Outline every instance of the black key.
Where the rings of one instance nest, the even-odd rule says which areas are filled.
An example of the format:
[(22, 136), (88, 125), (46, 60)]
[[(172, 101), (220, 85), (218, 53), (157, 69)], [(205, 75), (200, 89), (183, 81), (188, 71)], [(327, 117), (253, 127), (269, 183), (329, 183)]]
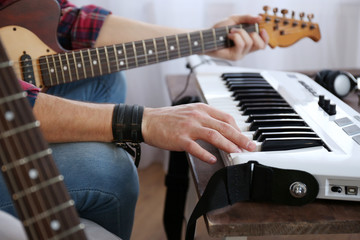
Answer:
[(262, 133), (258, 139), (256, 139), (258, 142), (262, 142), (267, 139), (272, 138), (291, 138), (295, 137), (308, 138), (318, 138), (318, 137), (315, 132), (269, 132), (265, 133)]
[(273, 89), (241, 89), (243, 90), (238, 89), (233, 92), (232, 97), (241, 96), (245, 94), (279, 94)]
[(248, 107), (243, 113), (242, 115), (258, 114), (267, 114), (284, 113), (296, 113), (293, 108), (289, 107)]
[(255, 120), (251, 123), (249, 127), (249, 131), (254, 131), (258, 129), (260, 127), (272, 127), (291, 126), (307, 126), (305, 122), (301, 119), (283, 119), (285, 120), (279, 119), (273, 119), (269, 120)]
[(228, 86), (239, 84), (268, 84), (269, 86), (269, 83), (263, 79), (258, 78), (260, 79), (252, 78), (254, 79), (230, 79), (226, 80), (226, 83), (224, 83)]
[(292, 113), (288, 114), (284, 114), (283, 113), (279, 114), (250, 114), (247, 120), (246, 119), (246, 123), (250, 123), (255, 120), (275, 119), (301, 119), (301, 117), (297, 114)]
[(268, 102), (264, 103), (247, 103), (242, 105), (240, 109), (241, 110), (243, 111), (247, 109), (247, 108), (254, 107), (290, 107), (288, 103), (271, 103)]
[(249, 93), (247, 94), (236, 94), (238, 95), (234, 96), (235, 100), (251, 99), (264, 98), (273, 98), (284, 99), (277, 93), (266, 93), (268, 94), (260, 93)]
[(280, 102), (286, 103), (286, 101), (284, 99), (280, 98), (251, 98), (249, 99), (244, 99), (240, 100), (237, 106), (241, 107), (244, 104), (248, 103), (265, 102), (277, 102), (282, 103)]
[(323, 141), (319, 138), (283, 138), (277, 139), (269, 138), (271, 139), (266, 139), (261, 145), (261, 151), (272, 151), (291, 150), (305, 148), (319, 146), (323, 146)]
[(263, 77), (259, 74), (261, 73), (247, 72), (249, 73), (243, 72), (239, 73), (224, 73), (220, 76), (224, 79), (229, 78), (256, 78)]
[(245, 89), (273, 89), (271, 90), (275, 91), (273, 87), (271, 85), (267, 84), (258, 84), (249, 83), (245, 84), (233, 84), (229, 86), (229, 90), (232, 91), (240, 90)]
[(313, 132), (313, 131), (310, 127), (306, 126), (278, 126), (274, 127), (260, 127), (255, 131), (253, 135), (253, 139), (256, 140), (262, 133), (269, 132)]

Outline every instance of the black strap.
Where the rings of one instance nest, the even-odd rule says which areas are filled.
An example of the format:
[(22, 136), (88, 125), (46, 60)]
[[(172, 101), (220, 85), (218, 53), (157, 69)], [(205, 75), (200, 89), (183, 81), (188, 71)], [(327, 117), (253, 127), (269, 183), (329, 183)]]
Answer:
[(282, 169), (266, 166), (253, 161), (246, 163), (225, 167), (217, 171), (210, 179), (202, 195), (194, 209), (188, 223), (186, 233), (186, 240), (190, 240), (194, 239), (196, 224), (197, 219), (201, 216), (212, 210), (218, 209), (238, 202), (249, 201), (254, 201), (259, 202), (264, 201), (289, 205), (303, 205), (313, 201), (318, 194), (319, 188), (317, 180), (310, 174), (303, 171)]

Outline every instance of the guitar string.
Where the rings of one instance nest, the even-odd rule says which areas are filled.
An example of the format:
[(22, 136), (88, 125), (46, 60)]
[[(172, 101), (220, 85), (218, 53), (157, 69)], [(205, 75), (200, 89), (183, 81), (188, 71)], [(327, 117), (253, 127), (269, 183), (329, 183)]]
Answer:
[[(133, 56), (128, 58), (120, 58), (118, 62), (127, 60), (128, 62), (134, 60), (141, 58), (151, 57), (152, 56), (156, 54), (154, 53), (151, 55), (147, 53), (143, 53), (145, 54), (138, 55), (137, 57)], [(96, 49), (101, 50), (107, 47), (107, 48), (111, 48), (111, 46), (104, 46), (106, 47), (101, 47), (93, 49), (90, 50), (91, 54), (90, 56), (96, 60), (98, 60), (98, 54), (96, 53)], [(58, 58), (59, 55), (64, 61), (65, 53), (60, 53), (58, 54), (54, 54), (53, 56), (56, 56), (55, 61), (50, 61), (56, 63), (54, 64), (58, 64), (63, 63)], [(162, 51), (157, 51), (158, 55), (164, 54), (171, 53), (171, 49), (169, 52), (169, 49), (166, 49)], [(203, 45), (204, 47), (209, 46), (213, 46), (214, 44), (215, 46), (214, 41), (208, 41)], [(179, 51), (184, 51), (189, 50), (192, 48), (186, 44), (185, 45), (185, 47), (181, 47)], [(141, 46), (134, 45), (137, 47), (135, 47), (136, 51), (140, 50), (144, 52), (144, 48)], [(104, 53), (103, 53), (99, 55), (105, 56), (100, 58), (100, 62), (108, 59)], [(34, 66), (42, 67), (40, 66), (44, 64), (39, 64), (38, 65), (37, 60), (32, 60), (33, 64), (35, 62)], [(63, 64), (69, 67), (74, 68), (75, 63), (70, 63), (69, 66), (67, 64)], [(285, 32), (288, 33), (292, 34), (301, 31), (289, 31)], [(22, 61), (19, 61), (14, 63), (19, 65), (19, 69), (21, 68), (20, 63), (21, 65)], [(87, 64), (91, 64), (89, 60), (85, 60), (86, 65)], [(75, 57), (75, 61), (76, 60), (80, 59), (80, 63), (81, 61), (81, 57)], [(117, 60), (112, 60), (108, 62), (112, 64)], [(217, 45), (218, 43), (222, 43), (225, 41), (216, 41)], [(122, 47), (119, 43), (115, 46), (122, 48)], [(17, 69), (16, 68), (17, 75), (21, 71)], [(186, 43), (188, 42), (185, 40), (180, 44)], [(164, 43), (162, 46), (158, 45), (158, 46), (162, 47), (166, 47)], [(70, 51), (73, 52), (79, 52), (79, 50), (74, 50), (76, 51)], [(131, 45), (131, 50), (135, 49)], [(73, 56), (70, 56), (71, 60), (73, 60)], [(129, 43), (125, 43), (129, 46), (131, 44)], [(59, 72), (64, 70), (58, 70), (58, 72)], [(136, 42), (139, 44), (142, 42)], [(45, 62), (44, 65), (48, 65)], [(46, 55), (48, 56), (52, 56), (53, 55)], [(45, 76), (47, 75), (42, 75)]]
[[(26, 189), (26, 184), (24, 183), (25, 179), (21, 177), (22, 175), (20, 168), (15, 168), (10, 172), (6, 172), (7, 176), (10, 180), (11, 187), (15, 193), (21, 191), (20, 189)], [(8, 139), (4, 139), (5, 147), (7, 149), (11, 159), (17, 159), (17, 152), (21, 156), (27, 156), (24, 151), (23, 147), (19, 146), (20, 140), (19, 138), (12, 137), (14, 141), (14, 146), (11, 145), (9, 136)], [(29, 218), (33, 215), (35, 215), (33, 210), (32, 212), (28, 207), (25, 200), (26, 200), (27, 196), (17, 200), (25, 219)], [(10, 75), (5, 76), (2, 86), (0, 90), (2, 96), (7, 96), (7, 94), (12, 92), (11, 87), (8, 86), (8, 81), (5, 81), (5, 79), (12, 79)], [(14, 122), (18, 122), (16, 117), (11, 121), (7, 121), (7, 127), (1, 123), (1, 132), (5, 132), (6, 129), (10, 129), (14, 129), (17, 124)], [(12, 109), (17, 107), (12, 102), (8, 102), (1, 106), (7, 109)], [(38, 232), (36, 231), (36, 227), (37, 226), (33, 225), (28, 227), (31, 229), (32, 235), (33, 233), (35, 237)], [(34, 203), (35, 198), (28, 199), (29, 205), (36, 206), (35, 201)], [(39, 227), (40, 233), (46, 234), (45, 229), (41, 226)], [(3, 157), (3, 161), (6, 165), (8, 162), (6, 157)], [(18, 176), (19, 182), (16, 181), (16, 175)], [(11, 151), (12, 148), (15, 151)], [(5, 90), (5, 92), (2, 91)], [(41, 200), (40, 203), (41, 206)]]
[[(198, 39), (200, 42), (200, 32), (207, 34), (210, 34), (212, 40), (209, 41), (210, 44), (214, 42), (213, 40), (212, 29), (208, 29), (202, 31), (189, 33), (190, 35), (194, 33), (198, 33), (199, 35), (199, 39)], [(95, 48), (90, 49), (90, 52), (94, 53), (95, 56), (96, 54), (96, 49), (101, 49), (107, 47), (113, 48), (113, 45), (108, 45), (110, 46), (107, 46)], [(185, 43), (185, 46), (188, 45), (188, 39), (185, 32), (180, 34), (178, 34), (177, 37), (178, 36), (182, 35), (186, 37), (181, 43)], [(142, 41), (135, 41), (133, 42), (128, 42), (123, 44), (130, 46), (133, 50), (132, 45), (134, 43), (141, 43), (142, 45)], [(163, 41), (164, 38), (160, 37), (161, 38), (147, 39), (143, 41), (147, 42), (151, 42), (151, 44), (153, 40), (158, 40)], [(223, 28), (217, 28), (214, 30), (220, 32), (222, 31), (226, 31), (226, 27), (221, 27)], [(252, 25), (242, 29), (249, 29), (249, 32), (251, 29), (255, 29), (254, 25)], [(53, 57), (54, 56), (63, 55), (65, 56), (65, 53), (59, 53), (57, 54), (53, 54)], [(171, 36), (165, 36), (165, 38), (174, 38), (176, 35)], [(122, 44), (114, 44), (117, 46), (122, 48)], [(38, 62), (37, 61), (36, 58), (35, 60), (30, 60), (34, 63)], [(70, 52), (77, 52), (81, 50), (79, 50), (73, 50)], [(13, 61), (16, 62), (23, 63), (23, 61)], [(87, 49), (82, 49), (82, 51), (87, 51)], [(42, 64), (36, 64), (35, 65), (39, 66)], [(51, 54), (46, 56), (52, 56)], [(228, 27), (232, 27), (234, 26), (230, 26)], [(164, 54), (166, 51), (165, 49)], [(227, 34), (227, 32), (224, 33)], [(166, 44), (162, 45), (165, 46), (165, 45)], [(141, 48), (141, 47), (142, 46), (138, 47)]]
[[(37, 148), (38, 144), (33, 145), (35, 146), (30, 146), (28, 141), (26, 141), (24, 145), (27, 147), (23, 148), (25, 147), (20, 147), (19, 144), (24, 139), (18, 137), (17, 133), (13, 139), (14, 141), (18, 152), (23, 153), (20, 155), (28, 156), (30, 155), (23, 152), (25, 148), (25, 152), (29, 152), (29, 147), (30, 149), (35, 148)], [(34, 165), (34, 168), (30, 167), (31, 168), (26, 169), (26, 172), (29, 172), (30, 169), (41, 169), (42, 174), (43, 172), (47, 173), (43, 176), (46, 176), (47, 179), (49, 179), (49, 174), (51, 176), (58, 175), (58, 173), (53, 174), (55, 173), (48, 172), (49, 168), (44, 166), (40, 167), (37, 162), (38, 161), (34, 161), (30, 163), (29, 164), (29, 165), (25, 165), (25, 167), (31, 165), (30, 164)], [(49, 201), (52, 202), (57, 202), (56, 205), (57, 207), (60, 203), (55, 199), (62, 199), (60, 195), (58, 194), (62, 194), (60, 192), (55, 190), (56, 189), (52, 189), (52, 193), (48, 192), (49, 189), (45, 187), (44, 189), (46, 198), (50, 198), (51, 196), (55, 196), (54, 198)], [(45, 199), (43, 195), (42, 197), (40, 191), (36, 191), (35, 193), (37, 198), (40, 205), (43, 209), (40, 213), (41, 213), (48, 209), (48, 208), (43, 200)], [(33, 136), (28, 136), (27, 140), (28, 139), (34, 139), (35, 136), (33, 135), (33, 131), (30, 131), (30, 134), (26, 133), (26, 135), (31, 135)], [(17, 106), (15, 105), (20, 105), (16, 101), (14, 105), (13, 103), (14, 110), (16, 108), (22, 108), (22, 110), (23, 110), (22, 106)], [(22, 111), (16, 111), (20, 113), (19, 118), (23, 118), (24, 120), (24, 116), (21, 116), (23, 111)], [(14, 119), (14, 125), (17, 126), (20, 125), (16, 123), (18, 119)], [(42, 175), (39, 175), (39, 179), (41, 183), (43, 181), (46, 179), (41, 179)], [(61, 222), (67, 223), (71, 222), (69, 217), (69, 219)], [(12, 158), (13, 156), (16, 160), (16, 154), (12, 153), (11, 152)], [(39, 214), (39, 213), (34, 213), (33, 216), (34, 217)], [(26, 217), (27, 220), (30, 216), (30, 214), (28, 214)], [(33, 202), (29, 205), (36, 206)], [(36, 149), (36, 152), (38, 152), (42, 149)], [(47, 232), (42, 230), (41, 228), (41, 232), (45, 233)], [(21, 178), (22, 174), (20, 174), (19, 177), (21, 181)], [(57, 218), (61, 219), (61, 216), (57, 216)], [(12, 108), (8, 105), (8, 109)], [(52, 215), (54, 215), (54, 216), (58, 215), (57, 213)], [(35, 225), (30, 225), (33, 226), (35, 229)], [(10, 105), (12, 104), (10, 103), (7, 104)], [(41, 164), (43, 162), (40, 162), (40, 166)], [(8, 143), (10, 142), (6, 142), (6, 144)], [(20, 199), (18, 200), (22, 200), (24, 199)], [(10, 125), (12, 124), (7, 124)], [(11, 125), (10, 128), (11, 130)], [(45, 146), (46, 148), (46, 143)], [(19, 184), (22, 185), (24, 184)], [(28, 196), (23, 196), (26, 197)], [(47, 235), (42, 235), (45, 236)]]
[[(146, 53), (139, 55), (126, 58), (120, 58), (116, 61), (114, 53), (112, 53), (113, 57), (112, 59), (109, 59), (109, 64), (114, 64), (118, 65), (122, 61), (124, 62), (124, 66), (121, 66), (122, 70), (128, 69), (127, 67), (126, 69), (125, 61), (133, 63), (137, 60), (143, 58), (145, 59), (147, 57), (148, 59), (152, 57), (156, 57), (156, 53), (153, 53), (153, 55), (146, 54)], [(166, 55), (169, 51), (165, 49), (165, 50), (156, 52), (158, 56), (159, 60), (160, 61), (155, 61), (149, 64), (168, 60), (166, 56)], [(17, 62), (13, 63), (19, 66), (14, 70), (16, 71), (19, 76), (20, 74), (21, 68), (20, 63), (21, 61)], [(191, 47), (182, 47), (180, 51), (184, 53), (183, 54), (191, 49), (194, 49), (194, 47), (190, 48)], [(204, 44), (204, 48), (208, 47), (209, 46), (215, 46), (214, 41)], [(73, 69), (76, 68), (75, 63), (70, 63), (69, 67)], [(216, 45), (219, 46), (225, 42), (223, 41), (216, 41)], [(220, 47), (214, 48), (210, 50), (206, 50), (205, 52), (216, 50), (220, 48), (224, 48), (225, 46), (224, 47)], [(42, 76), (45, 77), (50, 75), (47, 70)], [(81, 58), (75, 58), (77, 62), (82, 63)], [(89, 60), (84, 60), (85, 65), (86, 64), (91, 64)], [(55, 64), (60, 64), (60, 60), (54, 60)], [(102, 61), (107, 61), (107, 57), (99, 59)], [(72, 76), (75, 76), (74, 71), (72, 71)], [(41, 66), (42, 64), (34, 64), (37, 66)], [(58, 72), (62, 72), (62, 70), (58, 70), (58, 68), (56, 68)], [(191, 55), (189, 54), (186, 55), (181, 57), (185, 57)], [(55, 54), (54, 56), (56, 56), (60, 55), (61, 54)], [(61, 55), (65, 56), (66, 55), (62, 53)], [(34, 63), (37, 60), (33, 60)], [(84, 69), (83, 65), (81, 68)], [(97, 57), (94, 59), (97, 60)], [(88, 65), (84, 67), (88, 67)], [(141, 50), (143, 50), (142, 47)], [(51, 65), (53, 65), (52, 62)], [(141, 47), (137, 48), (138, 49)], [(168, 59), (171, 60), (173, 59)]]

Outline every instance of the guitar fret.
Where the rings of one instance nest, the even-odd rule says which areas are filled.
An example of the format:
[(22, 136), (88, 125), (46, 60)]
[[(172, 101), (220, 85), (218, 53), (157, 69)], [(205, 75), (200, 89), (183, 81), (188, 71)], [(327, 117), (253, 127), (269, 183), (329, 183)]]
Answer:
[(108, 69), (108, 73), (111, 73), (111, 70), (109, 61), (109, 57), (107, 49), (107, 47), (104, 48), (105, 52), (106, 60)]
[(169, 60), (169, 47), (167, 42), (167, 38), (165, 36), (164, 38), (165, 50), (166, 52), (167, 60)]
[(66, 201), (66, 202), (52, 208), (39, 214), (35, 215), (35, 216), (28, 219), (26, 219), (23, 221), (22, 222), (24, 226), (29, 226), (41, 220), (59, 212), (64, 210), (65, 209), (74, 206), (74, 202), (75, 201), (71, 200)]
[(190, 53), (190, 55), (194, 54), (192, 52), (192, 47), (190, 35), (188, 32), (187, 35), (188, 41)]
[(103, 74), (102, 69), (100, 57), (99, 50), (98, 48), (94, 49), (96, 50), (96, 54), (97, 60), (93, 60), (93, 65), (98, 65), (100, 74), (101, 75)]
[(204, 42), (203, 33), (204, 32), (200, 31), (200, 38), (202, 50), (202, 53), (205, 53), (204, 48)]
[[(227, 42), (227, 46), (230, 46), (230, 39), (227, 37), (226, 36)], [(228, 34), (230, 32), (228, 26), (226, 26), (226, 33)], [(242, 29), (242, 25), (240, 25), (240, 29)]]
[(157, 47), (156, 39), (154, 38), (153, 40), (154, 46), (156, 57), (156, 62), (159, 62), (159, 59)]
[(71, 71), (71, 69), (68, 56), (67, 52), (65, 52), (65, 53), (67, 64), (68, 68), (67, 66), (69, 73), (70, 81), (72, 82), (73, 81)]
[(25, 157), (17, 160), (13, 160), (13, 161), (7, 164), (4, 164), (1, 168), (2, 171), (4, 172), (8, 171), (13, 168), (23, 165), (35, 160), (52, 154), (52, 150), (48, 148), (48, 149), (41, 151), (31, 155)]
[(116, 45), (113, 45), (113, 49), (116, 61), (117, 72), (118, 71), (120, 70), (119, 65), (120, 64), (118, 58), (117, 54)]
[(80, 54), (82, 65), (83, 70), (84, 74), (84, 78), (87, 78), (87, 71), (86, 71), (84, 59), (83, 52), (82, 50), (78, 51), (80, 52)]
[(129, 66), (127, 55), (127, 52), (125, 44), (123, 42), (122, 47), (123, 45), (124, 57), (126, 65), (126, 67), (128, 70)]
[(136, 67), (138, 67), (137, 50), (136, 52), (136, 49), (135, 42), (132, 42), (133, 50), (134, 54), (134, 58)]
[(56, 66), (55, 55), (52, 55), (53, 64), (54, 66), (53, 70), (56, 77), (57, 84), (60, 84), (59, 80), (58, 73)]
[(27, 96), (26, 92), (22, 92), (18, 93), (11, 95), (1, 98), (0, 99), (0, 104), (1, 104), (13, 101), (18, 99), (25, 98)]
[(145, 64), (148, 65), (147, 48), (146, 50), (146, 47), (145, 42), (146, 41), (142, 40), (144, 53), (145, 59)]
[(74, 66), (75, 70), (77, 79), (81, 79), (79, 78), (78, 65), (76, 59), (75, 53), (73, 50), (72, 54), (73, 56)]
[(259, 34), (260, 34), (259, 24), (257, 23), (255, 23), (254, 28), (255, 28), (255, 32)]
[(214, 40), (215, 49), (217, 49), (217, 45), (216, 32), (214, 28), (212, 29), (212, 33)]
[(91, 70), (92, 77), (94, 77), (95, 76), (94, 71), (93, 64), (92, 63), (92, 59), (90, 51), (90, 49), (87, 49), (87, 51), (89, 59), (89, 63)]
[(48, 239), (49, 240), (59, 240), (71, 235), (79, 231), (81, 231), (85, 229), (85, 225), (81, 223), (76, 226), (66, 231), (64, 231), (60, 234), (57, 235), (53, 237)]
[(176, 36), (176, 44), (177, 46), (179, 59), (181, 56), (181, 54), (179, 40), (177, 33), (175, 36)]
[(29, 188), (23, 190), (13, 194), (12, 197), (15, 201), (25, 196), (40, 190), (56, 183), (63, 181), (64, 177), (61, 175), (59, 175), (46, 181), (41, 182), (40, 184), (34, 185)]
[(3, 139), (24, 131), (40, 126), (40, 122), (39, 121), (35, 121), (30, 123), (29, 123), (16, 128), (14, 128), (10, 130), (3, 132), (0, 133), (0, 139)]

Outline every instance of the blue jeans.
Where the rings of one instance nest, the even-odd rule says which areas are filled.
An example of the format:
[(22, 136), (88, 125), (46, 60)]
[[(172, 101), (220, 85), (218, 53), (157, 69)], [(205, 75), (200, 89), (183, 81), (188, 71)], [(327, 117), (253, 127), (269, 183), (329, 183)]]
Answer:
[[(61, 173), (64, 177), (65, 184), (71, 196), (74, 201), (80, 217), (94, 221), (116, 235), (125, 240), (130, 238), (133, 222), (136, 202), (138, 197), (139, 187), (138, 177), (136, 168), (132, 159), (127, 152), (111, 143), (87, 142), (71, 143), (49, 144), (53, 151), (53, 157)], [(125, 80), (121, 73), (107, 75), (99, 78), (94, 78), (53, 87), (49, 89), (48, 93), (66, 98), (91, 102), (108, 102), (117, 103), (124, 102), (125, 98), (126, 87)], [(5, 211), (11, 214), (16, 215), (11, 199), (7, 191), (4, 181), (0, 177), (0, 209)]]

